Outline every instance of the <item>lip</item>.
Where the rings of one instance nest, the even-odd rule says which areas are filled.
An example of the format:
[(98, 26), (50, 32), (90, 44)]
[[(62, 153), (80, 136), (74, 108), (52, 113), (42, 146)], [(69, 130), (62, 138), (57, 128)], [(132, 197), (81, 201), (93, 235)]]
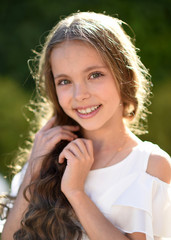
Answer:
[(79, 110), (84, 110), (88, 108), (97, 107), (95, 106), (100, 106), (102, 104), (98, 104), (96, 105), (91, 105), (83, 107), (76, 107), (72, 109), (76, 110), (78, 109)]
[(84, 114), (81, 113), (77, 111), (78, 109), (81, 110), (97, 106), (98, 105), (93, 105), (93, 106), (79, 107), (74, 109), (76, 112), (77, 116), (83, 119), (87, 119), (95, 116), (100, 110), (102, 106), (103, 105), (99, 105), (99, 107), (97, 109), (90, 113)]

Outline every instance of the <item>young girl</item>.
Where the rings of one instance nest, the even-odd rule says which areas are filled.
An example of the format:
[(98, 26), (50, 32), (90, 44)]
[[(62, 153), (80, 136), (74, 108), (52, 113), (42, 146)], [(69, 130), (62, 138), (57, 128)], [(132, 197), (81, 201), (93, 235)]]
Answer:
[[(43, 102), (40, 98), (40, 105), (48, 105), (48, 112), (53, 111), (52, 118), (36, 133), (34, 143), (26, 165), (20, 173), (14, 178), (13, 186), (21, 184), (14, 204), (9, 214), (2, 235), (3, 240), (19, 239), (26, 240), (73, 240), (77, 239), (104, 240), (125, 240), (129, 239), (138, 240), (152, 240), (171, 239), (171, 168), (170, 157), (154, 143), (144, 142), (133, 134), (143, 134), (143, 125), (147, 112), (148, 99), (150, 92), (150, 85), (148, 72), (136, 54), (136, 50), (129, 38), (122, 28), (122, 21), (106, 15), (88, 12), (79, 12), (60, 21), (52, 30), (49, 35), (39, 58), (39, 67), (36, 76), (39, 97), (44, 96)], [(46, 117), (43, 108), (39, 108), (38, 114)]]

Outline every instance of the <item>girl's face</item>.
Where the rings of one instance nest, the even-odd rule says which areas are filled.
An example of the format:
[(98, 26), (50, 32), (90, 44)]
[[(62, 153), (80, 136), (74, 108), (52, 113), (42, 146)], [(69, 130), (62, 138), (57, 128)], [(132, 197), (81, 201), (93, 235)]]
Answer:
[(57, 96), (61, 107), (67, 115), (74, 119), (84, 130), (96, 130), (111, 122), (115, 122), (114, 119), (122, 118), (122, 108), (120, 104), (120, 97), (115, 84), (115, 80), (111, 73), (111, 72), (96, 49), (91, 46), (87, 43), (77, 40), (72, 41), (67, 41), (62, 43), (52, 50), (50, 60), (55, 83)]

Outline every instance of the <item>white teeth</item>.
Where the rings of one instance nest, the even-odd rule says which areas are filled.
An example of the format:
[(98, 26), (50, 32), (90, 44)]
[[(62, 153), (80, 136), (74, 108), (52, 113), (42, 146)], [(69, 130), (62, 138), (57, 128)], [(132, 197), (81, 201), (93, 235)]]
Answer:
[(86, 109), (86, 113), (90, 113), (92, 110), (93, 109), (90, 108)]
[(90, 113), (96, 110), (99, 106), (94, 106), (96, 107), (93, 107), (85, 109), (79, 109), (77, 110), (79, 113), (86, 114)]

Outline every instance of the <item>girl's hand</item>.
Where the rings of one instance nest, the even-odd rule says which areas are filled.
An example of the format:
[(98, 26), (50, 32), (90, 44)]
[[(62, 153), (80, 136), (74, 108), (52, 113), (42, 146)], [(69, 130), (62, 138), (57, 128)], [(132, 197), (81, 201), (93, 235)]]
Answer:
[(32, 171), (37, 172), (40, 170), (41, 164), (43, 157), (47, 154), (54, 148), (56, 144), (62, 140), (66, 140), (71, 141), (77, 138), (77, 136), (73, 132), (79, 130), (79, 126), (54, 126), (55, 124), (55, 118), (57, 117), (52, 117), (46, 124), (43, 128), (36, 133), (34, 142), (31, 154), (28, 161), (30, 166), (31, 166)]
[(59, 163), (63, 163), (63, 162), (66, 157), (67, 161), (67, 165), (62, 179), (61, 185), (61, 189), (67, 198), (71, 195), (78, 191), (84, 191), (84, 187), (85, 181), (93, 163), (94, 162), (93, 149), (92, 141), (90, 140), (85, 139), (81, 138), (76, 138), (78, 139), (74, 140), (67, 145), (63, 150), (59, 156)]

